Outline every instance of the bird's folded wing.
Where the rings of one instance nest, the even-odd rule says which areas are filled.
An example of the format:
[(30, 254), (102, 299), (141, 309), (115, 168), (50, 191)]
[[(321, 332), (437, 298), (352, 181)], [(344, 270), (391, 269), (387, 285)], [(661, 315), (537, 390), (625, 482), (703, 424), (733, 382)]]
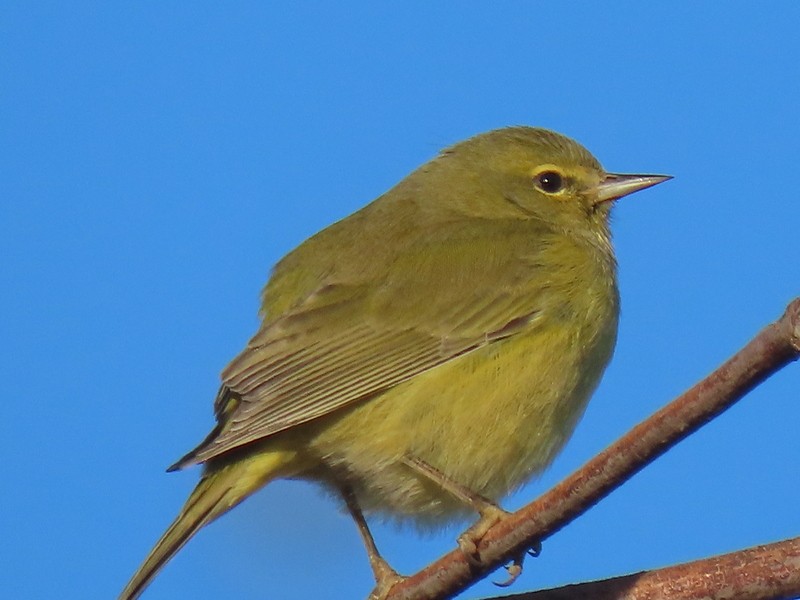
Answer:
[[(526, 268), (525, 261), (516, 261), (513, 268), (499, 263), (484, 251), (475, 252), (468, 239), (441, 249), (433, 265), (418, 261), (414, 270), (401, 269), (402, 277), (389, 278), (380, 285), (325, 285), (294, 309), (266, 323), (245, 349), (223, 372), (223, 384), (215, 406), (220, 425), (199, 447), (176, 464), (180, 467), (201, 462), (227, 451), (319, 417), (368, 398), (421, 373), (492, 342), (531, 327), (538, 313), (536, 287), (519, 271)], [(448, 277), (437, 265), (446, 270), (470, 274), (475, 283), (456, 290), (458, 284), (444, 285), (435, 298), (419, 299), (403, 291), (410, 283)], [(504, 277), (487, 277), (481, 270), (504, 268)], [(506, 251), (507, 262), (515, 257)]]

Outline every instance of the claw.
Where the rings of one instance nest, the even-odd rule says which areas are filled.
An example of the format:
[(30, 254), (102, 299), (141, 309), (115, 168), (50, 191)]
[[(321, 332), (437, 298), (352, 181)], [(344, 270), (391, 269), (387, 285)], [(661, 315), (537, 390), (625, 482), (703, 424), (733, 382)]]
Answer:
[(508, 573), (508, 579), (502, 582), (492, 582), (499, 587), (508, 587), (514, 583), (522, 573), (523, 569), (523, 563), (527, 552), (524, 552), (514, 559), (510, 564), (505, 567)]
[(542, 549), (542, 545), (541, 541), (537, 540), (533, 546), (527, 550), (527, 554), (534, 558), (538, 557), (541, 553)]
[(481, 563), (475, 540), (470, 537), (467, 532), (466, 532), (457, 538), (457, 542), (460, 549), (471, 566), (476, 567), (480, 566)]

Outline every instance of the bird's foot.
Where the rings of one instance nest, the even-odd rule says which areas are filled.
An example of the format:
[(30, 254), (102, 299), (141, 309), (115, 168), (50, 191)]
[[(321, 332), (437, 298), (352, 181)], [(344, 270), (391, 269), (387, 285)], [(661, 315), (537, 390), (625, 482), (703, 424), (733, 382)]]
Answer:
[(460, 535), (457, 540), (459, 547), (462, 551), (467, 559), (471, 564), (476, 566), (481, 564), (480, 556), (478, 550), (478, 546), (480, 542), (489, 530), (495, 525), (507, 517), (510, 513), (502, 509), (498, 506), (487, 502), (479, 509), (480, 519)]
[(370, 556), (370, 562), (376, 582), (376, 585), (368, 597), (368, 600), (382, 600), (387, 597), (392, 587), (407, 578), (399, 574), (380, 556)]
[(526, 556), (538, 557), (540, 555), (542, 547), (541, 542), (537, 541), (531, 548), (521, 553), (513, 559), (511, 563), (505, 566), (508, 576), (507, 580), (500, 582), (492, 582), (499, 587), (507, 587), (513, 584), (522, 573), (523, 571), (523, 563)]
[(505, 568), (508, 574), (508, 578), (501, 582), (492, 582), (499, 587), (508, 587), (513, 584), (522, 573), (523, 569), (523, 563), (527, 552), (524, 552), (513, 559), (511, 563), (505, 566)]

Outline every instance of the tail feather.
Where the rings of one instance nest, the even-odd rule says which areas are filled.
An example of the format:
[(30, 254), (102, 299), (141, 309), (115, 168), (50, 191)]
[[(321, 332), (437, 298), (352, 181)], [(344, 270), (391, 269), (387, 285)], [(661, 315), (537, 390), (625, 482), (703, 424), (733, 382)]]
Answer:
[(273, 479), (279, 476), (291, 459), (288, 452), (272, 452), (242, 459), (206, 473), (193, 491), (177, 517), (161, 537), (120, 595), (118, 600), (136, 600), (161, 569), (188, 541), (200, 528), (214, 520), (232, 508)]

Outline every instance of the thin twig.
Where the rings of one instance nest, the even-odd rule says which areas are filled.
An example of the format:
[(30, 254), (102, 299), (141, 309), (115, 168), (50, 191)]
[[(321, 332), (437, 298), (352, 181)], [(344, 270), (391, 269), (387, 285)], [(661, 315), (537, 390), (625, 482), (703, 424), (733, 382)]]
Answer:
[(479, 545), (481, 565), (470, 563), (459, 550), (452, 551), (416, 574), (394, 586), (385, 600), (425, 600), (450, 598), (563, 527), (596, 503), (670, 448), (731, 406), (748, 392), (775, 372), (800, 356), (800, 297), (789, 304), (785, 313), (779, 320), (765, 328), (741, 350), (713, 373), (628, 433), (577, 471), (540, 497), (496, 525), (488, 532)]

